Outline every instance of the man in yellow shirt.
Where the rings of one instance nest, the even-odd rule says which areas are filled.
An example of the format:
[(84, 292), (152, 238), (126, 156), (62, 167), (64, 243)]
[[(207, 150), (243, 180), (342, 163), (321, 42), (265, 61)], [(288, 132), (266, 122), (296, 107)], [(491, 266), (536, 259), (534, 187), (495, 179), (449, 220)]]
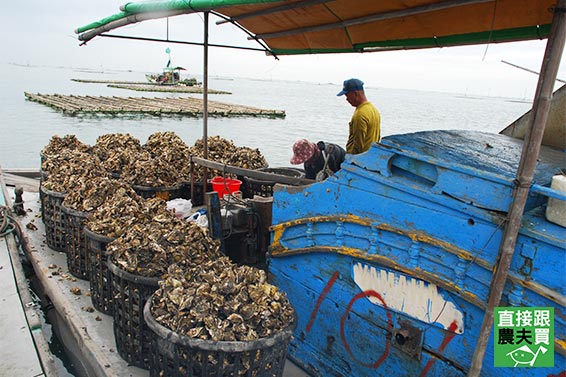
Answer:
[(346, 99), (355, 109), (354, 113), (349, 124), (349, 134), (346, 146), (346, 153), (351, 154), (358, 154), (367, 151), (373, 142), (378, 142), (380, 139), (380, 113), (372, 103), (367, 100), (363, 87), (364, 83), (358, 79), (353, 78), (344, 81), (343, 88), (336, 96), (346, 95)]

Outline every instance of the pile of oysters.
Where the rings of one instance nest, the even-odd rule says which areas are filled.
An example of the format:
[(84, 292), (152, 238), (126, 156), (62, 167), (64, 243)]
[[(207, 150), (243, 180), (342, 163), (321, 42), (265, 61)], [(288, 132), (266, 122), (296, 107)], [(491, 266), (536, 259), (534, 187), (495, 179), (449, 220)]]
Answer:
[(168, 211), (153, 216), (149, 221), (133, 224), (119, 237), (107, 246), (108, 255), (114, 264), (123, 270), (139, 276), (150, 277), (160, 277), (165, 274), (169, 266), (175, 263), (185, 268), (199, 266), (211, 260), (219, 258), (222, 254), (220, 250), (220, 242), (209, 237), (207, 229), (200, 228), (196, 223), (177, 218)]
[(152, 316), (161, 324), (179, 334), (198, 339), (218, 341), (251, 341), (273, 335), (287, 328), (295, 319), (295, 313), (285, 294), (275, 286), (268, 283), (265, 271), (249, 266), (238, 266), (230, 261), (228, 257), (221, 257), (187, 269), (175, 264), (169, 267), (167, 273), (159, 283), (160, 288), (154, 294), (151, 308)]
[[(264, 168), (268, 166), (266, 159), (258, 149), (254, 149), (247, 147), (239, 147), (234, 144), (232, 140), (225, 139), (218, 136), (214, 136), (207, 139), (207, 159), (213, 161), (246, 169), (255, 170), (255, 169)], [(190, 149), (190, 155), (197, 157), (204, 158), (204, 139), (198, 139)], [(203, 178), (203, 167), (197, 166), (194, 173), (195, 180), (199, 180)], [(229, 176), (223, 172), (213, 171), (209, 176), (220, 175)]]
[[(100, 136), (95, 146), (91, 147), (79, 141), (72, 134), (62, 138), (54, 136), (49, 145), (42, 150), (42, 169), (48, 177), (41, 183), (50, 190), (67, 193), (64, 204), (76, 210), (89, 213), (84, 225), (92, 232), (115, 239), (107, 245), (108, 259), (121, 269), (139, 276), (160, 278), (159, 288), (154, 294), (151, 309), (153, 317), (164, 326), (177, 333), (197, 339), (216, 341), (251, 341), (271, 336), (289, 327), (295, 320), (295, 312), (284, 293), (268, 282), (264, 271), (253, 267), (236, 265), (221, 253), (219, 241), (211, 238), (207, 229), (177, 217), (167, 209), (165, 200), (157, 198), (145, 199), (135, 193), (131, 186), (142, 185), (151, 187), (172, 185), (190, 178), (189, 166), (190, 156), (203, 156), (202, 138), (190, 148), (173, 132), (151, 134), (145, 146), (129, 134), (112, 134)], [(246, 147), (236, 147), (233, 142), (216, 136), (208, 139), (209, 160), (250, 169), (266, 167), (267, 163), (259, 150)], [(196, 168), (193, 178), (202, 178), (202, 171)]]

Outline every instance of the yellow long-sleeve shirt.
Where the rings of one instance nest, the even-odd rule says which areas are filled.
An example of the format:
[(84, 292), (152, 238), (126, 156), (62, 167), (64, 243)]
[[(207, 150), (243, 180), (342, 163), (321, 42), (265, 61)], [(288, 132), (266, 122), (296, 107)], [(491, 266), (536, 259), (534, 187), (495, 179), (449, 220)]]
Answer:
[(380, 139), (380, 114), (376, 107), (370, 102), (366, 102), (356, 107), (356, 108), (349, 124), (349, 136), (346, 145), (346, 153), (352, 154), (356, 154), (364, 152), (368, 150), (373, 142), (378, 142)]

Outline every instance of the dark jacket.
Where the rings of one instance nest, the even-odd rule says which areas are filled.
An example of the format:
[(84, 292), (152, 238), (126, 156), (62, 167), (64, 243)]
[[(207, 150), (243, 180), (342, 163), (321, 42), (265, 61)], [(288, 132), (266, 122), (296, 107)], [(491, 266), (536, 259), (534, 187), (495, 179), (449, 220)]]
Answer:
[(306, 179), (316, 179), (317, 173), (323, 170), (325, 161), (324, 162), (323, 151), (328, 157), (328, 167), (333, 173), (339, 170), (346, 154), (345, 150), (337, 144), (327, 143), (320, 141), (316, 144), (321, 152), (321, 153), (314, 157), (304, 163), (305, 175)]

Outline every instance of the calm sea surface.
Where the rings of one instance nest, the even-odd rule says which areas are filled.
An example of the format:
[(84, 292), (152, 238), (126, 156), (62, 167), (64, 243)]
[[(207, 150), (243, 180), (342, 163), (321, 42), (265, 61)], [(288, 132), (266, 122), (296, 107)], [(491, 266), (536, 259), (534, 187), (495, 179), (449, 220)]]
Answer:
[[(78, 83), (70, 79), (145, 81), (144, 72), (107, 71), (99, 72), (68, 68), (35, 67), (0, 64), (3, 84), (0, 88), (0, 165), (4, 168), (39, 168), (39, 153), (53, 135), (75, 134), (84, 143), (94, 144), (98, 136), (109, 133), (130, 133), (144, 143), (153, 132), (172, 131), (176, 133), (190, 146), (204, 134), (202, 118), (171, 116), (110, 116), (94, 115), (70, 116), (44, 105), (26, 100), (24, 92), (51, 94), (133, 97), (172, 97), (189, 96), (202, 97), (202, 95), (142, 92), (107, 87), (106, 84)], [(348, 132), (348, 122), (354, 109), (343, 98), (335, 95), (341, 89), (339, 85), (286, 81), (262, 81), (239, 78), (228, 79), (210, 78), (209, 89), (229, 91), (231, 95), (209, 95), (210, 100), (270, 109), (285, 110), (287, 116), (283, 119), (249, 118), (209, 118), (208, 136), (218, 135), (233, 140), (236, 145), (257, 148), (265, 155), (271, 167), (289, 166), (293, 141), (303, 137), (315, 141), (321, 140), (345, 145)], [(485, 97), (469, 97), (464, 94), (451, 94), (435, 92), (366, 87), (367, 97), (380, 109), (382, 136), (434, 129), (466, 129), (497, 133), (530, 109), (530, 104), (512, 99)]]

